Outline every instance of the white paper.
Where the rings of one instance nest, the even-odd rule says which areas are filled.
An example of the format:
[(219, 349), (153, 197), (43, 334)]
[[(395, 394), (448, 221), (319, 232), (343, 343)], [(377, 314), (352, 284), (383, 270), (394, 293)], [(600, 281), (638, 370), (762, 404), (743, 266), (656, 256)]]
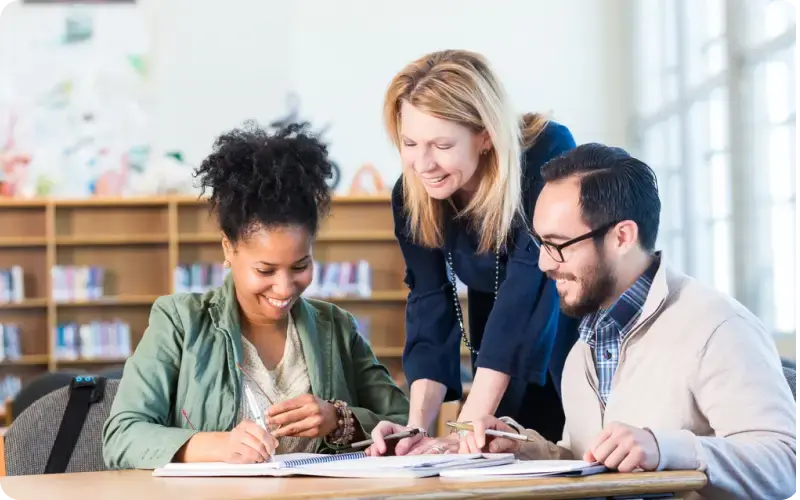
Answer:
[(578, 475), (601, 472), (605, 470), (604, 466), (594, 463), (578, 460), (518, 460), (513, 463), (494, 467), (475, 469), (465, 468), (454, 470), (442, 471), (441, 477), (451, 477), (498, 476), (540, 476), (574, 474)]

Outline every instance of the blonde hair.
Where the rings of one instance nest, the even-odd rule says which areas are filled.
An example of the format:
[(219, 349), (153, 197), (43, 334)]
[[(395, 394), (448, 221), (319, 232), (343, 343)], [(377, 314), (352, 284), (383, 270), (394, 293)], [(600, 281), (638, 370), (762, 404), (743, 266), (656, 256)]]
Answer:
[[(468, 217), (473, 227), (479, 232), (478, 252), (482, 253), (503, 249), (516, 217), (523, 216), (522, 193), (521, 149), (533, 143), (548, 121), (539, 114), (527, 114), (520, 119), (512, 110), (506, 93), (483, 56), (469, 51), (447, 50), (428, 54), (409, 64), (394, 77), (387, 89), (384, 105), (385, 127), (395, 147), (400, 150), (401, 103), (406, 101), (427, 114), (460, 124), (476, 133), (486, 130), (493, 146), (483, 158), (475, 175), (479, 175), (479, 186), (475, 194), (459, 215)], [(435, 248), (443, 246), (444, 202), (428, 196), (420, 180), (404, 169), (402, 176), (404, 204), (413, 241), (425, 247)]]

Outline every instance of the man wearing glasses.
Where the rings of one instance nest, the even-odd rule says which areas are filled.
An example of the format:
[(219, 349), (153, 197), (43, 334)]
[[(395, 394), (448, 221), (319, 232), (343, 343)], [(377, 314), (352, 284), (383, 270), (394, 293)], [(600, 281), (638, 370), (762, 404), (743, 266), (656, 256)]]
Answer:
[[(655, 249), (661, 208), (655, 175), (647, 165), (617, 148), (587, 143), (546, 164), (542, 169), (545, 185), (534, 208), (533, 237), (540, 249), (539, 267), (555, 281), (563, 312), (581, 318), (580, 338), (567, 357), (562, 378), (562, 393), (566, 422), (562, 440), (556, 444), (506, 418), (487, 417), (474, 425), (475, 432), (461, 434), (461, 452), (513, 452), (526, 459), (583, 459), (625, 472), (640, 470), (697, 469), (706, 472), (708, 485), (699, 492), (702, 498), (787, 498), (795, 494), (796, 434), (796, 405), (782, 371), (779, 355), (769, 332), (750, 312), (733, 299), (671, 268), (665, 255)], [(528, 442), (485, 436), (485, 428), (525, 433), (534, 439)]]

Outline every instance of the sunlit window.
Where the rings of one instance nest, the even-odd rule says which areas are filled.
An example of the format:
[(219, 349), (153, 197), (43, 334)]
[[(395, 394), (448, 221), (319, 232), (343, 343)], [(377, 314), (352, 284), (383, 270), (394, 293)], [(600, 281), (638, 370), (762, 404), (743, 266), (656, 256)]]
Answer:
[[(727, 55), (725, 39), (725, 0), (683, 0), (682, 13), (682, 29), (685, 51), (684, 56), (687, 72), (687, 82), (689, 86), (697, 85), (712, 76), (717, 74), (725, 68)], [(676, 4), (675, 0), (664, 0), (664, 4)]]
[(768, 59), (755, 65), (748, 76), (753, 88), (753, 99), (752, 103), (755, 157), (760, 160), (759, 165), (752, 165), (764, 176), (764, 180), (753, 187), (758, 206), (758, 222), (764, 228), (760, 233), (761, 241), (766, 242), (765, 259), (770, 265), (761, 282), (760, 293), (765, 314), (769, 317), (776, 330), (790, 332), (796, 330), (796, 284), (795, 280), (796, 252), (796, 143), (795, 46), (771, 55)]
[[(796, 123), (795, 8), (785, 0), (665, 0), (659, 1), (637, 0), (634, 21), (634, 54), (636, 109), (632, 130), (639, 155), (657, 172), (663, 209), (658, 245), (681, 270), (740, 300), (775, 332), (796, 332)], [(737, 142), (731, 144), (731, 131), (736, 131)], [(728, 19), (742, 21), (728, 26)]]

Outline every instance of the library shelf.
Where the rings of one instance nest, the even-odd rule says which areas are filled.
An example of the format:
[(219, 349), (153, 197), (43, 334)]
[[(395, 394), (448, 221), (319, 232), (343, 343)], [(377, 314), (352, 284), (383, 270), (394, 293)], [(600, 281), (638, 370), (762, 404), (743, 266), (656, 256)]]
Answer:
[[(24, 299), (20, 302), (0, 302), (0, 325), (10, 322), (19, 326), (22, 356), (19, 360), (0, 362), (6, 373), (18, 372), (22, 379), (64, 367), (92, 370), (103, 365), (122, 364), (126, 358), (106, 357), (66, 359), (55, 354), (63, 350), (57, 337), (64, 325), (126, 324), (130, 332), (130, 353), (135, 349), (148, 324), (151, 306), (158, 297), (185, 289), (179, 281), (178, 268), (199, 263), (217, 268), (223, 261), (220, 232), (206, 198), (178, 195), (135, 198), (42, 199), (18, 199), (0, 198), (0, 227), (4, 228), (0, 242), (0, 271), (17, 265), (23, 269)], [(409, 288), (404, 283), (405, 264), (393, 231), (393, 219), (390, 197), (382, 196), (336, 196), (314, 243), (313, 258), (320, 263), (368, 261), (371, 291), (367, 296), (353, 295), (315, 297), (340, 305), (356, 316), (375, 354), (400, 384), (405, 384), (402, 369), (405, 306)], [(72, 270), (72, 287), (94, 280), (101, 293), (70, 293), (63, 297), (63, 269)], [(102, 268), (102, 276), (98, 279), (89, 268)]]

